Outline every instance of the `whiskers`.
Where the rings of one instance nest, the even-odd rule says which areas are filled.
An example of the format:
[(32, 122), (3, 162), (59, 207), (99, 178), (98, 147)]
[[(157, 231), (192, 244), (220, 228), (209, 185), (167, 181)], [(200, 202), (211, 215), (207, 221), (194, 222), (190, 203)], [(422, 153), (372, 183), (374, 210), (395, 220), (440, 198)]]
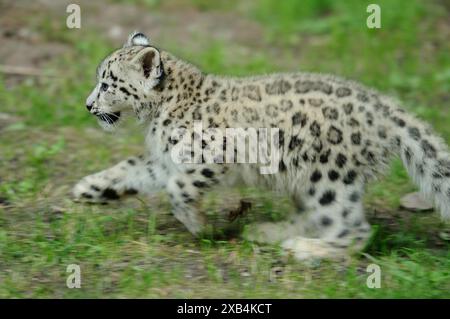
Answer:
[(120, 112), (115, 112), (113, 113), (104, 113), (100, 114), (101, 119), (108, 123), (109, 124), (114, 124), (120, 117)]
[(117, 127), (117, 122), (120, 118), (121, 113), (119, 112), (115, 112), (111, 113), (101, 113), (97, 114), (97, 116), (103, 128), (109, 131), (115, 130)]

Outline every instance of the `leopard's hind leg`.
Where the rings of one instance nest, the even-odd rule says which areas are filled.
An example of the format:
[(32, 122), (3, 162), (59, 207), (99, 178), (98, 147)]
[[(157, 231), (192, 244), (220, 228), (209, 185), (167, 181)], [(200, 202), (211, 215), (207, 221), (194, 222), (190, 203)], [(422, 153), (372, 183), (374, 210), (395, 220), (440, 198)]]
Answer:
[(365, 218), (363, 209), (362, 198), (364, 186), (362, 181), (354, 171), (343, 172), (342, 180), (329, 181), (328, 172), (321, 172), (315, 169), (310, 177), (312, 184), (295, 196), (302, 199), (302, 207), (298, 206), (298, 210), (285, 221), (277, 223), (263, 223), (249, 228), (249, 238), (258, 242), (280, 243), (282, 248), (293, 255), (297, 260), (322, 259), (332, 259), (344, 257), (351, 253), (362, 249), (370, 235), (371, 228)]

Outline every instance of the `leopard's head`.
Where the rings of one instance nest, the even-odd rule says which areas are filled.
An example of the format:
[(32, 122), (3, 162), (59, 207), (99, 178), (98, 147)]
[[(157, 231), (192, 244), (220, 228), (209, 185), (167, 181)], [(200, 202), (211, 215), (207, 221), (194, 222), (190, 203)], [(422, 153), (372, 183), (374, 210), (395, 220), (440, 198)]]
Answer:
[(139, 32), (135, 32), (131, 34), (123, 47), (115, 51), (104, 59), (99, 65), (96, 72), (97, 82), (96, 86), (86, 100), (86, 106), (89, 112), (96, 116), (101, 126), (105, 129), (109, 130), (114, 129), (119, 121), (127, 114), (141, 114), (145, 109), (148, 113), (153, 101), (157, 101), (157, 87), (162, 83), (164, 76), (160, 53), (158, 49), (150, 45), (149, 39), (143, 34)]

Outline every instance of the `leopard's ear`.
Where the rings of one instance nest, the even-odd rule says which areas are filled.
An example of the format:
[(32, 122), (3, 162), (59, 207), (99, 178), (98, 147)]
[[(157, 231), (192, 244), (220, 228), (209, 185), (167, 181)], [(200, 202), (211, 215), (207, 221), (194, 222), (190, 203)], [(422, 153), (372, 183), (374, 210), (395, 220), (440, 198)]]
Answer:
[(131, 61), (131, 66), (136, 70), (142, 73), (146, 78), (151, 79), (156, 79), (160, 77), (162, 71), (161, 64), (161, 60), (159, 51), (155, 48), (151, 46), (144, 48), (136, 54)]
[(134, 32), (130, 34), (126, 42), (123, 47), (140, 46), (148, 46), (150, 45), (150, 41), (149, 38), (142, 33), (137, 31), (134, 31)]

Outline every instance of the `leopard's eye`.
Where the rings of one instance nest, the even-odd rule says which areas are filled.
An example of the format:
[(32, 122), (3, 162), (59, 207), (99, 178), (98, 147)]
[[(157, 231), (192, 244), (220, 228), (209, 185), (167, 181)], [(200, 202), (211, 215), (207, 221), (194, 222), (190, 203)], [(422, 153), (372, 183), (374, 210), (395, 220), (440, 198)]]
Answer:
[(109, 86), (107, 85), (109, 84), (103, 83), (101, 85), (101, 89), (100, 87), (101, 91), (105, 92), (106, 91), (107, 91)]

